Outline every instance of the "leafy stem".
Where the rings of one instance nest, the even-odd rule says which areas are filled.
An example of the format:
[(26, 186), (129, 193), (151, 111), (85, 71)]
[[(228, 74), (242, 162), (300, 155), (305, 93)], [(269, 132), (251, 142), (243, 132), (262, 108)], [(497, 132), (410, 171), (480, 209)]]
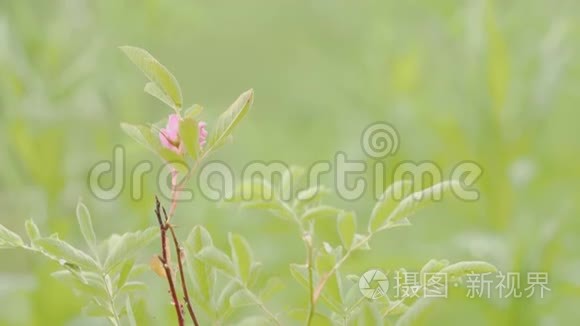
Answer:
[(314, 298), (313, 296), (314, 303), (316, 303), (322, 292), (326, 283), (336, 272), (355, 250), (357, 250), (367, 244), (375, 233), (371, 231), (369, 234), (356, 243), (350, 248), (346, 251), (342, 258), (332, 267), (332, 269), (323, 276), (320, 281), (314, 292)]

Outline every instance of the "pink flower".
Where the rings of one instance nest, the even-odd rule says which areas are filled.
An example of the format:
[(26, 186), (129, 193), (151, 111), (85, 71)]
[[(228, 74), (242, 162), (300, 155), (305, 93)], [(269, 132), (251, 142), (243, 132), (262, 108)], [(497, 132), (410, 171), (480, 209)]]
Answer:
[(183, 146), (181, 143), (179, 135), (179, 127), (180, 115), (176, 114), (169, 115), (166, 127), (161, 129), (159, 135), (161, 143), (164, 147), (169, 149), (173, 151), (178, 154), (183, 154)]
[(206, 122), (202, 121), (201, 120), (198, 124), (198, 130), (199, 134), (198, 138), (200, 146), (201, 147), (203, 147), (205, 145), (208, 134), (208, 132), (206, 129)]
[[(181, 118), (178, 114), (171, 114), (168, 118), (167, 124), (165, 128), (161, 128), (159, 135), (160, 140), (163, 147), (171, 150), (180, 155), (184, 153), (184, 147), (179, 134), (179, 125)], [(198, 140), (201, 148), (205, 145), (208, 134), (206, 128), (206, 124), (203, 120), (198, 123)]]

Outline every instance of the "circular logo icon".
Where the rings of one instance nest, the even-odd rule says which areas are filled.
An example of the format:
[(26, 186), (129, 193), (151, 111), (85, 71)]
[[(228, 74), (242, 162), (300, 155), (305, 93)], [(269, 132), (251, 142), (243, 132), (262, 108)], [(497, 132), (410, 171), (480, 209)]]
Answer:
[(359, 288), (362, 295), (370, 299), (375, 300), (384, 296), (385, 296), (388, 289), (389, 283), (387, 277), (384, 273), (379, 270), (372, 269), (364, 273), (359, 280)]
[(396, 129), (391, 125), (385, 122), (379, 122), (370, 125), (364, 130), (361, 136), (361, 142), (362, 148), (365, 154), (372, 158), (378, 159), (385, 158), (396, 153), (399, 147), (399, 135)]

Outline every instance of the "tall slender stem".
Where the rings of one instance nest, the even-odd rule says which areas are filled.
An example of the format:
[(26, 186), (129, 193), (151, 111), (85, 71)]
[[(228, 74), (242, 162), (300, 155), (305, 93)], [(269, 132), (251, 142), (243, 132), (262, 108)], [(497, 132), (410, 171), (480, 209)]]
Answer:
[(190, 316), (195, 326), (199, 326), (198, 321), (192, 306), (187, 287), (183, 269), (182, 255), (183, 251), (177, 239), (173, 226), (169, 224), (168, 228), (172, 236), (176, 250), (177, 259), (181, 285), (184, 296), (184, 300)]
[(168, 228), (167, 215), (165, 215), (165, 222), (161, 215), (160, 206), (160, 202), (156, 196), (156, 202), (155, 213), (159, 223), (160, 227), (161, 239), (162, 255), (158, 257), (163, 266), (165, 271), (165, 275), (169, 285), (170, 293), (172, 298), (172, 302), (176, 310), (177, 317), (179, 326), (184, 326), (184, 321), (182, 309), (181, 305), (178, 298), (173, 279), (171, 268), (169, 262), (168, 254), (167, 237), (166, 233)]

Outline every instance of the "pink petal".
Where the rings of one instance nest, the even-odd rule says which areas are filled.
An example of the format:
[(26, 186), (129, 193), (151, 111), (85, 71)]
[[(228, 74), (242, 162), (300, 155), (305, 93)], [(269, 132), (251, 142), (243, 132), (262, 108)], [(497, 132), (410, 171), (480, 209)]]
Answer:
[(172, 130), (178, 130), (179, 128), (179, 124), (180, 118), (178, 114), (172, 114), (168, 116), (167, 129)]

